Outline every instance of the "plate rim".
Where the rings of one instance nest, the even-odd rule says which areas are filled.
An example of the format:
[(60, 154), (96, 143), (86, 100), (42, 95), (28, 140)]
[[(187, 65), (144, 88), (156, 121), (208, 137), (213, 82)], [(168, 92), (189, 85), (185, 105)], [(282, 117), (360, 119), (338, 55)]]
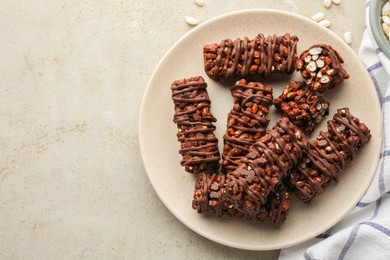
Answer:
[[(199, 229), (191, 225), (187, 221), (176, 214), (174, 209), (169, 204), (156, 190), (156, 184), (153, 180), (148, 172), (150, 171), (149, 167), (145, 160), (144, 150), (146, 149), (142, 140), (144, 134), (142, 130), (143, 128), (142, 119), (144, 116), (146, 109), (145, 99), (147, 98), (151, 88), (151, 84), (164, 61), (176, 47), (179, 44), (192, 34), (217, 21), (231, 16), (252, 13), (260, 15), (264, 13), (283, 15), (291, 17), (305, 22), (309, 22), (316, 25), (319, 30), (325, 30), (329, 33), (332, 34), (334, 39), (347, 48), (344, 48), (359, 60), (359, 66), (366, 71), (366, 69), (358, 56), (338, 35), (326, 28), (324, 28), (305, 16), (290, 12), (281, 10), (256, 8), (257, 9), (245, 9), (229, 12), (212, 18), (206, 21), (182, 35), (165, 53), (160, 59), (153, 71), (148, 81), (142, 97), (140, 110), (138, 120), (139, 124), (138, 127), (139, 145), (143, 164), (147, 176), (155, 192), (164, 205), (169, 211), (176, 218), (187, 227), (194, 232), (210, 240), (229, 247), (240, 249), (257, 251), (274, 250), (282, 249), (303, 243), (311, 239), (337, 224), (350, 212), (361, 199), (367, 191), (374, 178), (375, 174), (372, 174), (370, 182), (364, 188), (362, 194), (357, 195), (356, 203), (352, 204), (345, 213), (334, 219), (329, 226), (324, 226), (308, 238), (306, 237), (296, 240), (275, 246), (249, 246), (241, 245), (239, 246), (226, 240), (222, 240), (210, 235)], [(380, 126), (380, 136), (378, 137), (383, 145), (383, 119), (381, 115)], [(373, 167), (377, 168), (380, 161), (378, 157)], [(378, 146), (377, 154), (380, 155), (382, 148), (382, 146)], [(379, 111), (381, 111), (381, 106), (379, 100), (379, 96), (378, 99)], [(370, 87), (374, 87), (372, 80)]]

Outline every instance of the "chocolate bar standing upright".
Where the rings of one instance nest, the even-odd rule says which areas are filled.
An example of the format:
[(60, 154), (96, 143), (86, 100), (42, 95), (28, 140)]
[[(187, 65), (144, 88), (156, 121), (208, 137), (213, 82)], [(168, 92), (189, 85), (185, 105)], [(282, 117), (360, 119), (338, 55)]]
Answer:
[(245, 215), (252, 216), (256, 215), (264, 204), (267, 202), (267, 197), (281, 184), (283, 179), (296, 164), (302, 156), (303, 151), (306, 147), (307, 140), (302, 135), (288, 119), (284, 117), (276, 121), (274, 127), (270, 130), (253, 145), (251, 147), (247, 155), (241, 159), (241, 163), (236, 170), (227, 174), (227, 178), (225, 186), (225, 192), (228, 199), (233, 202), (235, 208), (240, 208)]
[(346, 71), (341, 65), (344, 61), (338, 52), (329, 45), (323, 44), (317, 44), (312, 46), (301, 54), (297, 62), (296, 67), (298, 71), (300, 71), (302, 76), (307, 80), (307, 84), (311, 86), (314, 91), (322, 93), (327, 90), (335, 87), (344, 81), (344, 80), (349, 78), (349, 75)]
[(339, 173), (345, 166), (349, 162), (353, 159), (358, 151), (370, 140), (371, 136), (370, 131), (365, 124), (351, 114), (348, 108), (342, 108), (337, 111), (332, 120), (327, 121), (328, 132), (321, 132), (316, 139), (308, 143), (308, 149), (304, 151), (304, 155), (300, 162), (292, 171), (288, 179), (290, 186), (294, 189), (296, 196), (306, 203), (309, 203), (314, 197), (322, 192), (329, 184), (333, 180), (337, 181)]
[(269, 109), (273, 99), (271, 86), (266, 86), (258, 82), (248, 82), (244, 79), (242, 79), (231, 88), (231, 92), (234, 99), (234, 105), (231, 111), (229, 112), (227, 122), (227, 130), (224, 136), (224, 147), (222, 155), (222, 166), (221, 171), (226, 174), (228, 172), (236, 169), (237, 165), (240, 163), (240, 159), (247, 154), (251, 145), (256, 142), (259, 138), (265, 134), (269, 120), (268, 115)]
[(284, 117), (288, 117), (293, 124), (305, 134), (311, 134), (324, 117), (329, 114), (329, 102), (325, 100), (320, 96), (317, 95), (311, 87), (304, 82), (295, 81), (291, 81), (284, 89), (281, 95), (275, 99), (274, 104), (277, 109), (282, 112)]
[(173, 121), (177, 124), (178, 130), (177, 136), (178, 140), (181, 144), (181, 148), (179, 152), (182, 156), (181, 164), (187, 172), (196, 174), (204, 171), (209, 172), (213, 172), (218, 171), (219, 167), (220, 154), (218, 148), (218, 141), (214, 133), (215, 127), (213, 123), (217, 121), (210, 111), (210, 100), (207, 91), (207, 85), (202, 76), (200, 76), (177, 80), (172, 83), (171, 87), (175, 113)]
[(266, 37), (262, 34), (258, 34), (255, 38), (250, 40), (246, 37), (243, 39), (237, 38), (236, 40), (226, 39), (222, 40), (221, 43), (208, 44), (203, 47), (204, 65), (205, 71), (208, 76), (215, 80), (233, 77), (244, 77), (252, 75), (258, 75), (266, 77), (273, 73), (292, 73), (295, 69), (295, 65), (298, 58), (297, 51), (297, 47), (298, 37), (287, 33), (281, 36), (271, 35)]

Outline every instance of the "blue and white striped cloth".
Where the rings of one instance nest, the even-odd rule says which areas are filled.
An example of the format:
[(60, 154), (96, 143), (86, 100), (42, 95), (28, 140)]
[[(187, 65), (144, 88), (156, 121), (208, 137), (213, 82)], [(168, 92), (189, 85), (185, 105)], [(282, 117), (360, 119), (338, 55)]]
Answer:
[(373, 38), (369, 24), (367, 11), (366, 16), (366, 26), (361, 47), (359, 51), (359, 56), (366, 67), (375, 85), (382, 108), (384, 132), (384, 145), (379, 164), (376, 174), (366, 194), (351, 212), (341, 221), (329, 230), (313, 239), (297, 246), (281, 250), (279, 260), (303, 259), (390, 259), (390, 90), (389, 86), (390, 82), (390, 61), (382, 52)]

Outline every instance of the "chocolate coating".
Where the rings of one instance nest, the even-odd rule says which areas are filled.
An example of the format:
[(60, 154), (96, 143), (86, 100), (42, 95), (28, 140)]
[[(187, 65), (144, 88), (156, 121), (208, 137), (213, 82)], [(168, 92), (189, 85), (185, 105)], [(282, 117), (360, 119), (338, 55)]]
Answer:
[(213, 123), (217, 121), (210, 111), (210, 102), (207, 91), (207, 85), (202, 77), (198, 76), (174, 81), (171, 86), (175, 112), (173, 121), (177, 124), (178, 130), (177, 138), (181, 145), (179, 152), (182, 156), (181, 165), (185, 167), (186, 171), (190, 173), (198, 173), (203, 171), (212, 172), (219, 169), (220, 154), (218, 150), (218, 141), (214, 134), (215, 127)]
[(266, 37), (262, 34), (257, 35), (253, 40), (249, 40), (246, 36), (242, 39), (238, 38), (234, 40), (229, 39), (225, 39), (219, 43), (205, 45), (203, 49), (205, 71), (208, 76), (215, 80), (223, 78), (238, 77), (243, 77), (251, 75), (260, 75), (266, 77), (273, 73), (292, 73), (295, 68), (295, 65), (298, 58), (297, 53), (297, 47), (298, 37), (287, 33), (282, 36), (272, 35)]
[(277, 109), (282, 112), (284, 117), (288, 117), (293, 124), (305, 134), (311, 134), (322, 120), (326, 116), (329, 114), (329, 102), (325, 100), (320, 96), (318, 96), (310, 86), (304, 82), (291, 81), (284, 89), (281, 95), (275, 99), (274, 104)]
[(291, 202), (291, 197), (290, 193), (287, 188), (283, 183), (280, 183), (272, 194), (269, 195), (267, 202), (265, 205), (266, 210), (267, 208), (268, 215), (268, 219), (276, 224), (283, 224), (286, 219), (287, 218)]
[(308, 149), (304, 151), (304, 155), (299, 163), (292, 171), (291, 175), (287, 178), (297, 197), (304, 201), (305, 203), (309, 203), (315, 196), (323, 192), (332, 180), (338, 181), (339, 174), (351, 160), (355, 157), (357, 152), (370, 140), (371, 136), (370, 131), (365, 124), (360, 122), (358, 118), (354, 117), (350, 112), (348, 108), (342, 108), (337, 111), (332, 120), (327, 121), (328, 128), (328, 132), (320, 132), (316, 139), (308, 143)]
[(256, 142), (259, 138), (265, 134), (269, 119), (268, 117), (269, 107), (272, 103), (272, 89), (270, 86), (266, 86), (258, 82), (248, 82), (244, 79), (242, 79), (231, 88), (231, 92), (234, 99), (234, 105), (231, 111), (229, 112), (227, 122), (227, 130), (224, 136), (224, 149), (222, 155), (223, 162), (221, 171), (224, 173), (234, 170), (240, 162), (241, 158), (247, 154), (251, 145)]
[(224, 204), (223, 189), (226, 177), (224, 174), (212, 173), (208, 173), (202, 172), (197, 175), (196, 183), (195, 184), (194, 195), (192, 203), (192, 207), (197, 210), (198, 213), (202, 213), (210, 210), (214, 212), (217, 216), (221, 217), (226, 209)]
[[(231, 90), (235, 103), (228, 117), (227, 131), (224, 136), (225, 143), (223, 156), (222, 171), (226, 173), (235, 170), (243, 157), (248, 154), (250, 146), (254, 144), (266, 132), (265, 128), (269, 121), (268, 116), (268, 109), (272, 102), (272, 88), (264, 85), (258, 82), (247, 82), (244, 78), (233, 86)], [(283, 223), (286, 218), (290, 204), (290, 194), (282, 183), (277, 187), (275, 192), (269, 195), (265, 204), (259, 207), (259, 209), (248, 215), (250, 205), (247, 203), (241, 205), (241, 201), (233, 201), (227, 197), (224, 186), (227, 177), (223, 174), (212, 173), (214, 174), (199, 173), (196, 181), (192, 206), (199, 213), (210, 211), (218, 216), (227, 215), (232, 217), (245, 218), (259, 222), (271, 221), (277, 224)]]
[(277, 121), (274, 127), (270, 130), (253, 145), (251, 147), (248, 154), (241, 160), (241, 163), (236, 170), (227, 174), (227, 178), (225, 186), (225, 191), (227, 198), (236, 203), (246, 215), (253, 216), (259, 213), (261, 206), (265, 204), (269, 195), (274, 192), (283, 179), (297, 163), (301, 157), (306, 146), (307, 141), (287, 118), (282, 118)]
[(286, 186), (281, 183), (277, 186), (274, 192), (268, 196), (267, 203), (259, 208), (257, 211), (252, 214), (247, 214), (247, 210), (243, 210), (247, 206), (246, 204), (242, 205), (234, 201), (229, 200), (225, 195), (224, 186), (226, 179), (225, 175), (216, 173), (212, 174), (201, 173), (197, 175), (192, 206), (199, 213), (210, 211), (220, 217), (224, 215), (227, 215), (231, 217), (246, 218), (250, 220), (262, 222), (266, 221), (270, 221), (276, 224), (282, 224), (287, 217), (291, 201), (290, 194), (288, 191)]
[(349, 78), (349, 75), (346, 71), (341, 65), (344, 61), (338, 52), (329, 45), (325, 44), (317, 44), (312, 46), (308, 49), (303, 52), (300, 56), (296, 66), (297, 70), (300, 71), (302, 76), (307, 80), (307, 84), (309, 84), (314, 91), (321, 93), (325, 91), (333, 88), (341, 84), (344, 80)]

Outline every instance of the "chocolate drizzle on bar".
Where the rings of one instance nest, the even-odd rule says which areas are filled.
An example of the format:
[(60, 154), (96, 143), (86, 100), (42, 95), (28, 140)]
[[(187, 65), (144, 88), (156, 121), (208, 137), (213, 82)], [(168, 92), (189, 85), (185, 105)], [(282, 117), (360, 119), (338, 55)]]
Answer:
[(280, 36), (273, 35), (265, 37), (260, 33), (255, 39), (222, 40), (220, 44), (204, 45), (204, 63), (206, 74), (214, 80), (226, 78), (256, 75), (267, 77), (273, 73), (292, 73), (296, 66), (306, 80), (301, 82), (291, 81), (274, 103), (276, 108), (283, 113), (283, 117), (277, 121), (271, 130), (265, 130), (269, 123), (268, 114), (273, 98), (272, 88), (257, 82), (249, 82), (245, 79), (241, 79), (230, 89), (235, 103), (228, 116), (223, 148), (221, 174), (219, 161), (218, 140), (214, 134), (216, 118), (210, 112), (210, 100), (207, 93), (207, 85), (201, 76), (178, 80), (172, 83), (172, 96), (175, 110), (174, 121), (178, 128), (177, 139), (182, 144), (179, 152), (182, 156), (181, 164), (187, 172), (197, 174), (192, 205), (199, 213), (210, 211), (219, 216), (225, 215), (257, 221), (270, 221), (277, 224), (283, 223), (286, 219), (291, 203), (290, 192), (294, 192), (303, 202), (308, 203), (325, 189), (332, 180), (338, 181), (340, 173), (356, 154), (371, 138), (370, 130), (355, 117), (351, 115), (348, 108), (339, 109), (332, 119), (327, 122), (328, 131), (319, 133), (315, 140), (309, 141), (300, 133), (310, 134), (329, 112), (329, 103), (317, 94), (335, 87), (350, 76), (342, 67), (343, 59), (331, 46), (323, 44), (314, 45), (301, 54), (299, 61), (296, 53), (298, 38), (287, 34)]
[(297, 53), (297, 47), (298, 37), (287, 33), (282, 36), (272, 35), (266, 37), (262, 34), (257, 35), (253, 40), (249, 40), (246, 36), (242, 39), (238, 38), (234, 40), (228, 39), (222, 40), (220, 44), (211, 44), (205, 45), (203, 49), (205, 70), (207, 75), (215, 80), (223, 78), (238, 77), (245, 77), (251, 75), (258, 75), (266, 77), (273, 73), (292, 73), (295, 68), (295, 64), (298, 58)]
[(272, 103), (272, 89), (270, 86), (266, 86), (258, 82), (248, 82), (243, 78), (232, 87), (231, 92), (234, 99), (234, 105), (231, 111), (229, 112), (227, 122), (227, 130), (224, 136), (224, 148), (222, 156), (223, 161), (221, 171), (224, 173), (235, 170), (240, 162), (241, 158), (247, 154), (250, 146), (258, 140), (266, 131), (266, 127), (269, 121), (268, 115), (269, 107)]
[(329, 45), (323, 44), (318, 44), (312, 46), (301, 54), (297, 63), (296, 68), (307, 81), (306, 81), (311, 87), (315, 91), (321, 93), (325, 91), (333, 88), (342, 83), (344, 80), (349, 78), (349, 76), (345, 69), (341, 65), (344, 61), (338, 52)]
[(222, 216), (225, 209), (224, 206), (223, 188), (225, 181), (226, 176), (222, 174), (212, 173), (208, 173), (203, 172), (198, 174), (196, 181), (192, 207), (197, 210), (198, 213), (202, 213), (207, 211), (211, 209), (218, 217)]
[[(231, 90), (235, 101), (233, 108), (228, 117), (228, 128), (224, 137), (225, 143), (223, 157), (222, 171), (228, 173), (236, 169), (244, 156), (248, 154), (250, 147), (266, 132), (265, 128), (269, 121), (268, 116), (268, 109), (272, 101), (272, 88), (257, 82), (248, 82), (242, 78)], [(248, 208), (250, 205), (246, 204), (242, 205), (238, 202), (230, 199), (226, 196), (225, 188), (226, 176), (223, 174), (211, 173), (201, 173), (197, 175), (192, 206), (199, 213), (210, 211), (218, 216), (227, 215), (232, 217), (245, 218), (256, 221), (271, 221), (277, 224), (283, 223), (287, 216), (290, 204), (290, 195), (285, 186), (281, 183), (276, 187), (274, 192), (267, 197), (267, 202), (254, 211)], [(280, 142), (280, 146), (283, 147), (285, 143)]]
[[(276, 224), (281, 224), (286, 220), (289, 210), (291, 202), (290, 193), (287, 188), (287, 186), (282, 183), (280, 183), (272, 194), (269, 195), (268, 200), (265, 206), (267, 212), (267, 216), (269, 220)], [(263, 214), (258, 215), (261, 216), (265, 214)]]
[(239, 202), (230, 200), (226, 197), (224, 185), (226, 181), (226, 176), (222, 174), (212, 174), (200, 173), (197, 177), (195, 187), (194, 195), (192, 203), (192, 207), (199, 213), (210, 211), (220, 217), (224, 215), (227, 215), (231, 217), (244, 218), (251, 220), (262, 222), (266, 221), (270, 221), (276, 224), (281, 224), (286, 220), (291, 202), (290, 193), (282, 182), (275, 189), (275, 191), (268, 196), (267, 202), (256, 210), (250, 209), (251, 205), (247, 203), (243, 204)]
[(370, 132), (366, 125), (362, 123), (355, 117), (351, 114), (348, 108), (342, 108), (337, 111), (332, 120), (328, 120), (328, 132), (321, 132), (316, 139), (308, 143), (308, 149), (305, 151), (300, 163), (294, 168), (288, 180), (291, 186), (295, 191), (296, 195), (305, 202), (308, 203), (317, 195), (321, 193), (329, 184), (333, 180), (338, 181), (338, 173), (355, 157), (357, 152), (370, 140), (371, 136)]
[(311, 87), (304, 82), (291, 81), (284, 89), (281, 95), (275, 99), (274, 104), (277, 109), (282, 112), (284, 117), (288, 117), (293, 124), (305, 134), (311, 134), (324, 117), (329, 114), (329, 102), (325, 100), (320, 96), (317, 95)]
[(172, 83), (172, 98), (174, 102), (175, 115), (173, 121), (177, 124), (178, 130), (177, 136), (178, 140), (181, 144), (181, 148), (179, 152), (182, 156), (181, 165), (185, 167), (186, 171), (190, 173), (198, 173), (204, 171), (209, 172), (218, 171), (220, 156), (218, 149), (218, 141), (214, 134), (215, 127), (213, 123), (217, 121), (210, 111), (210, 101), (206, 90), (207, 85), (201, 76), (185, 79), (178, 80)]
[(272, 130), (268, 130), (266, 134), (250, 148), (249, 152), (245, 157), (241, 159), (241, 163), (236, 170), (227, 174), (227, 178), (225, 186), (226, 197), (242, 207), (242, 211), (247, 215), (252, 216), (257, 214), (262, 206), (267, 202), (267, 197), (274, 192), (278, 185), (281, 184), (282, 180), (297, 163), (302, 156), (303, 150), (306, 146), (306, 140), (301, 134), (287, 118), (278, 119)]

